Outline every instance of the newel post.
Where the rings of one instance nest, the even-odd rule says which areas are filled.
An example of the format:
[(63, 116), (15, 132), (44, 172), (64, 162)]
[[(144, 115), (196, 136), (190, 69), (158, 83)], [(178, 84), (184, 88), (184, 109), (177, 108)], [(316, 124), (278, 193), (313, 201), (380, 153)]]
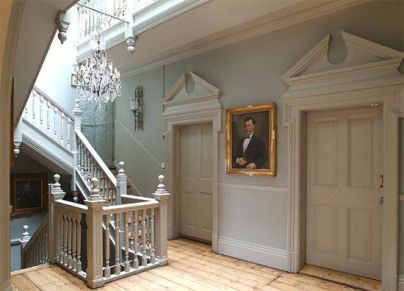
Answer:
[(54, 174), (54, 184), (49, 183), (49, 204), (48, 223), (49, 253), (49, 263), (53, 264), (58, 261), (59, 251), (57, 244), (57, 239), (58, 235), (57, 230), (59, 218), (55, 210), (55, 202), (58, 200), (63, 199), (66, 193), (63, 191), (59, 182), (60, 178), (60, 174)]
[(127, 193), (127, 176), (123, 167), (124, 167), (125, 163), (122, 161), (120, 162), (119, 163), (119, 169), (117, 177), (117, 180), (118, 192), (116, 204), (119, 205), (121, 204), (121, 195), (126, 195)]
[(98, 186), (99, 182), (97, 178), (91, 178), (91, 194), (85, 202), (88, 208), (86, 219), (87, 227), (87, 279), (86, 277), (87, 285), (91, 288), (96, 288), (104, 285), (103, 270), (103, 244), (102, 221), (102, 207), (106, 205), (106, 201), (100, 196)]
[(167, 248), (167, 231), (168, 209), (168, 201), (170, 194), (166, 191), (164, 183), (164, 175), (158, 176), (159, 182), (157, 190), (153, 194), (154, 198), (159, 201), (160, 205), (158, 210), (156, 214), (156, 252), (157, 258), (160, 262), (160, 265), (164, 265), (168, 263)]

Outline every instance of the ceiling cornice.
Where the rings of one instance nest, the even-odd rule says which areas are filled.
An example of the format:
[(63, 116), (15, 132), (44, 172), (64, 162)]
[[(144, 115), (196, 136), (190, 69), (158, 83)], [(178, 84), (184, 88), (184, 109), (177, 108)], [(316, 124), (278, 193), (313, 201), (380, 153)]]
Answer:
[(325, 2), (306, 1), (289, 8), (287, 8), (271, 15), (254, 20), (194, 42), (165, 52), (144, 60), (134, 69), (122, 72), (122, 78), (126, 78), (138, 74), (172, 63), (222, 47), (277, 30), (329, 14), (361, 4), (373, 0), (333, 0)]

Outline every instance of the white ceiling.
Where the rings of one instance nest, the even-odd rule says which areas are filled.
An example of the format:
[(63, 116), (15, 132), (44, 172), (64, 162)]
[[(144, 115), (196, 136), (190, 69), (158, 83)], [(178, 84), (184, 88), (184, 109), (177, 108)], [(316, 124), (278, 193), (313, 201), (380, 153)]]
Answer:
[[(108, 55), (124, 75), (143, 71), (184, 58), (194, 55), (253, 36), (250, 30), (256, 30), (255, 35), (257, 35), (278, 29), (345, 8), (365, 2), (370, 0), (242, 0), (212, 0), (140, 34), (136, 48), (136, 52), (132, 55), (128, 53), (124, 42), (108, 50)], [(245, 35), (240, 37), (240, 33)]]

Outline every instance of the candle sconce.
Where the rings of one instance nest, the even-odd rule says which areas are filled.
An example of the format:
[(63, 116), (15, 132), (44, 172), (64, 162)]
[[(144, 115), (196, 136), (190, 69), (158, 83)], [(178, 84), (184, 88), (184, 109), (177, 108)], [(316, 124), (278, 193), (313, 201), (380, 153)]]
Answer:
[(134, 92), (134, 96), (130, 98), (130, 109), (132, 112), (134, 116), (134, 130), (143, 130), (143, 87), (141, 86), (137, 86)]

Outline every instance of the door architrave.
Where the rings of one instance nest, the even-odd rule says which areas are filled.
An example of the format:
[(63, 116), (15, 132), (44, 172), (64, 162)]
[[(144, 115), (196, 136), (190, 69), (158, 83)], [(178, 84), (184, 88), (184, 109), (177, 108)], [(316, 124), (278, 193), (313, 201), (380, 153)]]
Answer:
[(317, 61), (327, 57), (329, 42), (329, 35), (319, 43), (282, 77), (290, 88), (282, 95), (284, 126), (288, 128), (288, 166), (289, 186), (287, 212), (287, 265), (288, 271), (297, 272), (302, 268), (305, 262), (305, 249), (306, 231), (305, 227), (306, 209), (306, 157), (305, 153), (306, 137), (306, 111), (346, 109), (368, 106), (373, 103), (377, 103), (383, 106), (383, 125), (384, 139), (383, 154), (384, 186), (382, 194), (384, 198), (382, 222), (382, 290), (397, 290), (398, 276), (398, 260), (399, 190), (398, 186), (399, 176), (398, 162), (399, 154), (399, 140), (398, 135), (400, 115), (404, 114), (404, 75), (399, 73), (397, 69), (404, 57), (403, 53), (343, 32), (343, 36), (349, 52), (358, 47), (363, 49), (367, 54), (380, 57), (381, 61), (375, 61), (364, 64), (347, 65), (346, 67), (335, 69), (329, 64), (324, 66), (322, 71), (308, 74), (303, 73), (311, 66), (319, 68)]
[[(218, 217), (219, 167), (219, 136), (222, 126), (222, 106), (219, 100), (219, 89), (210, 84), (193, 73), (188, 74), (183, 74), (175, 83), (163, 101), (163, 117), (164, 131), (163, 135), (165, 146), (166, 176), (167, 186), (172, 195), (172, 199), (169, 200), (168, 223), (168, 238), (173, 239), (179, 236), (180, 223), (179, 219), (180, 215), (177, 179), (178, 177), (177, 149), (178, 145), (178, 128), (181, 126), (205, 123), (210, 123), (212, 126), (212, 233), (212, 251), (218, 252)], [(187, 90), (189, 83), (199, 87), (203, 90), (195, 90), (196, 94)]]

